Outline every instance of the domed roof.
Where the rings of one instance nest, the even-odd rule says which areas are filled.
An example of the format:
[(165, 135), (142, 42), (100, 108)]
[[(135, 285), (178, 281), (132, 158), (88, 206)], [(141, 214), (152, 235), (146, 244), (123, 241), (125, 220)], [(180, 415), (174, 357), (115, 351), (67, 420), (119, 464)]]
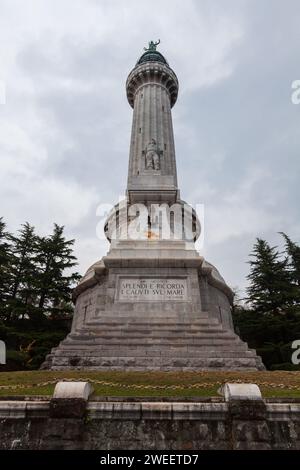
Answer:
[(160, 39), (156, 42), (150, 41), (148, 47), (149, 48), (144, 48), (145, 51), (139, 59), (136, 65), (138, 65), (142, 64), (146, 62), (160, 62), (165, 64), (168, 65), (168, 63), (162, 54), (156, 50), (157, 45), (160, 43)]
[(160, 62), (165, 64), (168, 65), (168, 63), (164, 57), (160, 52), (156, 51), (149, 51), (149, 50), (142, 54), (142, 55), (137, 62), (136, 66), (142, 64), (146, 62)]

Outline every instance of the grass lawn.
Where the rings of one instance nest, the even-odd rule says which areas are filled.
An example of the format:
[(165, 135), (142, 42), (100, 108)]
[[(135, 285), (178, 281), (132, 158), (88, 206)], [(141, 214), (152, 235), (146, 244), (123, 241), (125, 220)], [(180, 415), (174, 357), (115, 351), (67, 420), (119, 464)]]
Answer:
[(260, 387), (264, 397), (273, 397), (300, 398), (300, 372), (281, 371), (263, 372), (236, 372), (214, 371), (188, 372), (139, 372), (107, 371), (100, 372), (86, 371), (22, 371), (18, 372), (0, 372), (0, 396), (51, 395), (58, 380), (69, 379), (77, 380), (82, 379), (91, 381), (96, 395), (115, 397), (125, 396), (130, 397), (204, 397), (218, 396), (218, 390), (222, 383), (239, 381), (257, 383)]

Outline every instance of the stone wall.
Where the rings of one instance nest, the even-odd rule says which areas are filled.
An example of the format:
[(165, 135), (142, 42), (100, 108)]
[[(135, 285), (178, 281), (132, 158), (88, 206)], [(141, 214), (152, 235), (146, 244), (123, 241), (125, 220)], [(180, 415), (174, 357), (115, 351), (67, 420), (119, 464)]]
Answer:
[(36, 398), (21, 399), (3, 399), (0, 403), (0, 449), (98, 449), (104, 450), (127, 449), (162, 450), (243, 449), (300, 449), (300, 400), (226, 400), (222, 398), (178, 402), (174, 400), (157, 401), (95, 398), (89, 401), (78, 398)]

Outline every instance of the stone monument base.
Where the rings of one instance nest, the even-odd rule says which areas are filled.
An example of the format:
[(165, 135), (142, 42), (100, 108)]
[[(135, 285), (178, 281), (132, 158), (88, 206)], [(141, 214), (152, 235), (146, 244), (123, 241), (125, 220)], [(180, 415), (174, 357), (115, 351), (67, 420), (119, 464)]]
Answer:
[(56, 370), (73, 369), (103, 370), (108, 369), (137, 370), (177, 370), (234, 369), (253, 370), (264, 369), (261, 359), (234, 333), (231, 315), (232, 292), (214, 266), (206, 262), (193, 248), (188, 249), (185, 242), (123, 242), (113, 243), (109, 254), (89, 269), (76, 289), (74, 294), (76, 305), (71, 333), (47, 357), (42, 367)]
[(224, 329), (216, 319), (209, 320), (207, 315), (203, 314), (201, 318), (179, 318), (165, 317), (162, 321), (158, 318), (150, 318), (145, 321), (140, 321), (137, 317), (127, 316), (116, 318), (105, 318), (95, 324), (93, 334), (83, 329), (68, 336), (59, 346), (53, 350), (44, 363), (43, 368), (55, 370), (76, 369), (105, 370), (109, 369), (122, 370), (163, 370), (167, 371), (176, 370), (194, 371), (211, 369), (234, 370), (258, 370), (264, 369), (260, 359), (253, 350), (248, 349), (247, 345), (243, 342), (231, 331)]

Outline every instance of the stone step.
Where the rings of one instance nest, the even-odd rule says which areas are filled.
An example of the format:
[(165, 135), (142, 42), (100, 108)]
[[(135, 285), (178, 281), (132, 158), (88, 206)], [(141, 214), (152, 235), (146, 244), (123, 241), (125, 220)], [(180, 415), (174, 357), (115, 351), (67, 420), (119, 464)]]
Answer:
[(77, 354), (79, 354), (83, 351), (91, 351), (91, 354), (95, 352), (103, 354), (115, 356), (118, 355), (131, 353), (131, 355), (144, 353), (146, 355), (168, 354), (181, 355), (192, 354), (196, 355), (202, 353), (209, 354), (212, 352), (217, 352), (232, 351), (241, 352), (249, 350), (246, 344), (241, 342), (227, 342), (227, 344), (213, 344), (209, 343), (200, 345), (198, 344), (158, 344), (150, 345), (152, 344), (143, 345), (139, 344), (135, 345), (122, 345), (118, 344), (116, 345), (110, 344), (94, 345), (92, 346), (84, 344), (61, 344), (56, 348), (51, 349), (51, 354), (57, 354), (62, 351), (72, 351)]
[(122, 341), (138, 338), (148, 340), (150, 336), (155, 339), (167, 339), (172, 340), (189, 339), (187, 340), (212, 338), (219, 339), (235, 339), (236, 335), (235, 334), (225, 330), (204, 332), (202, 331), (180, 331), (176, 332), (168, 331), (163, 334), (159, 331), (137, 331), (131, 330), (127, 331), (117, 330), (119, 331), (102, 332), (94, 335), (74, 334), (70, 334), (68, 338), (73, 341), (97, 341), (98, 339)]
[(146, 318), (139, 316), (135, 318), (131, 316), (123, 317), (122, 318), (118, 317), (117, 318), (112, 315), (106, 317), (104, 316), (96, 320), (89, 320), (85, 323), (90, 326), (109, 325), (136, 324), (150, 324), (165, 325), (167, 326), (171, 324), (186, 325), (220, 325), (220, 322), (215, 318), (204, 319), (197, 317), (193, 318), (189, 316), (185, 318), (181, 317), (174, 317), (168, 318), (164, 316), (159, 316), (155, 317), (147, 316)]
[(133, 355), (143, 351), (145, 355), (150, 355), (152, 350), (154, 355), (159, 353), (164, 354), (170, 352), (175, 355), (184, 354), (192, 354), (196, 355), (201, 352), (208, 353), (212, 351), (222, 351), (233, 350), (242, 352), (247, 350), (247, 344), (240, 342), (229, 342), (226, 344), (222, 343), (218, 344), (213, 344), (210, 342), (199, 344), (168, 344), (164, 343), (152, 344), (146, 344), (141, 343), (133, 345), (129, 344), (125, 345), (101, 344), (91, 346), (84, 344), (61, 344), (58, 348), (54, 348), (51, 352), (56, 354), (61, 351), (70, 351), (79, 352), (83, 350), (90, 351), (92, 355), (94, 351), (102, 352), (100, 354), (110, 354), (114, 356), (120, 355), (122, 351), (131, 352)]
[[(122, 325), (114, 326), (109, 325), (102, 328), (93, 328), (92, 334), (108, 334), (117, 332), (120, 334), (127, 334), (128, 332), (132, 332), (144, 334), (161, 334), (172, 333), (176, 334), (178, 333), (183, 334), (181, 333), (195, 334), (199, 332), (206, 333), (222, 333), (227, 331), (220, 326), (214, 326), (210, 325), (206, 326), (196, 325), (186, 325), (184, 328), (176, 325), (159, 327), (161, 326), (149, 324), (140, 325), (136, 325), (130, 324), (126, 325)], [(91, 334), (90, 329), (81, 328), (76, 330), (72, 335), (76, 334), (77, 335)]]
[(211, 371), (218, 371), (222, 370), (231, 371), (241, 371), (254, 372), (258, 370), (265, 370), (265, 368), (258, 365), (249, 365), (239, 364), (230, 365), (226, 362), (217, 366), (208, 365), (200, 366), (187, 366), (183, 367), (175, 366), (150, 366), (146, 368), (145, 366), (102, 366), (98, 365), (92, 366), (70, 366), (69, 364), (61, 365), (52, 365), (52, 363), (47, 366), (41, 366), (41, 369), (47, 370), (51, 367), (51, 370), (60, 371), (73, 370), (82, 371), (87, 370), (92, 372), (95, 371), (125, 371), (143, 372), (147, 371), (156, 372), (188, 372)]
[(211, 325), (216, 326), (222, 324), (215, 318), (206, 319), (198, 318), (189, 318), (191, 317), (181, 318), (175, 317), (171, 319), (162, 316), (155, 318), (140, 316), (136, 318), (129, 317), (123, 318), (117, 318), (113, 316), (108, 317), (102, 317), (96, 320), (87, 320), (87, 324), (90, 326), (106, 325), (115, 324), (159, 324), (167, 325), (174, 324), (187, 325), (191, 324), (204, 325)]
[[(241, 351), (241, 350), (228, 349), (217, 350), (212, 349), (196, 351), (185, 351), (186, 357), (182, 353), (178, 354), (178, 351), (171, 349), (162, 351), (160, 350), (147, 350), (140, 348), (133, 351), (132, 349), (128, 350), (123, 348), (118, 351), (118, 357), (159, 357), (161, 356), (186, 358), (199, 357), (203, 358), (210, 357), (227, 357), (255, 357), (255, 353), (248, 350)], [(116, 357), (115, 350), (104, 349), (98, 350), (71, 349), (63, 350), (59, 349), (56, 353), (57, 357), (108, 357)]]
[(164, 322), (163, 320), (157, 321), (152, 321), (144, 320), (146, 321), (134, 322), (129, 321), (123, 322), (105, 322), (94, 325), (93, 330), (94, 332), (94, 328), (126, 328), (130, 327), (139, 328), (162, 328), (166, 329), (171, 328), (177, 328), (181, 329), (190, 328), (222, 328), (222, 325), (220, 323), (206, 322), (182, 322), (178, 321), (170, 322)]
[[(210, 357), (202, 358), (191, 358), (151, 357), (145, 356), (137, 357), (133, 356), (115, 357), (95, 357), (91, 356), (88, 358), (81, 358), (74, 368), (79, 368), (84, 366), (86, 369), (90, 369), (94, 367), (98, 370), (102, 367), (107, 370), (108, 366), (111, 369), (116, 368), (137, 370), (140, 368), (142, 370), (159, 370), (173, 368), (185, 370), (190, 369), (201, 369), (214, 368), (219, 369), (224, 367), (229, 368), (256, 368), (256, 359), (252, 357), (233, 358), (224, 356), (223, 358)], [(68, 357), (55, 357), (53, 361), (53, 366), (61, 367), (69, 366), (70, 362)]]
[(161, 340), (168, 339), (177, 341), (179, 339), (185, 339), (192, 342), (193, 338), (198, 339), (236, 339), (240, 337), (230, 330), (219, 330), (221, 331), (206, 332), (198, 331), (189, 333), (185, 331), (176, 334), (172, 332), (165, 331), (160, 334), (156, 332), (152, 335), (148, 333), (143, 333), (131, 331), (124, 332), (120, 331), (116, 331), (109, 334), (103, 333), (99, 333), (95, 335), (80, 333), (82, 334), (70, 333), (64, 341), (84, 341), (90, 344), (99, 340), (117, 340), (122, 342), (133, 339), (139, 339), (151, 342), (153, 340)]
[(124, 336), (117, 335), (109, 337), (101, 337), (76, 339), (74, 338), (67, 338), (63, 344), (68, 344), (72, 345), (76, 343), (78, 345), (82, 344), (90, 347), (100, 345), (114, 344), (115, 345), (145, 345), (178, 344), (186, 345), (195, 344), (225, 344), (228, 342), (235, 342), (240, 341), (237, 336), (230, 335), (218, 337), (213, 334), (211, 338), (207, 335), (186, 337), (187, 336), (175, 337), (169, 337), (165, 336), (159, 337), (137, 336), (130, 335)]

